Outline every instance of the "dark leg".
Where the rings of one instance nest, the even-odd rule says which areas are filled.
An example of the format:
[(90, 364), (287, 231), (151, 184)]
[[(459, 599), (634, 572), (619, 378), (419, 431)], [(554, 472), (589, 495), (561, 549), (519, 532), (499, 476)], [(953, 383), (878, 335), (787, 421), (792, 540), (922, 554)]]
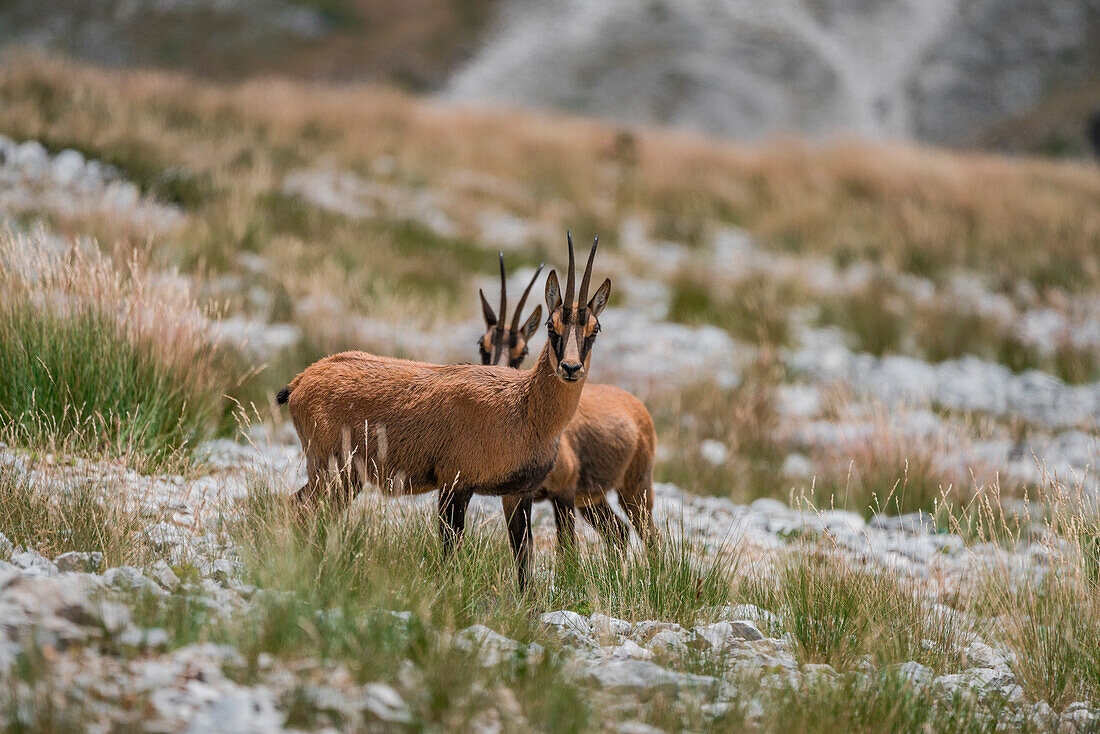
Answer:
[(623, 485), (619, 492), (619, 503), (642, 540), (648, 545), (659, 540), (653, 518), (654, 493), (652, 478), (652, 462), (650, 454), (644, 453), (638, 455), (628, 468), (624, 478)]
[(551, 502), (553, 507), (557, 532), (558, 548), (559, 553), (574, 553), (576, 546), (574, 504), (566, 498), (551, 495)]
[(299, 505), (310, 505), (315, 503), (319, 500), (324, 488), (324, 467), (315, 456), (308, 454), (306, 458), (307, 468), (307, 482), (292, 495)]
[(519, 588), (521, 592), (525, 589), (530, 573), (529, 569), (532, 542), (531, 529), (531, 517), (532, 499), (530, 495), (524, 496), (513, 496), (503, 496), (503, 506), (508, 525), (509, 537), (517, 569)]
[(471, 492), (449, 489), (441, 489), (439, 496), (439, 510), (440, 532), (444, 558), (449, 557), (453, 550), (461, 540), (464, 530), (466, 509), (471, 498)]
[(620, 493), (620, 503), (638, 534), (644, 543), (650, 544), (658, 540), (658, 534), (654, 525), (652, 515), (652, 489), (641, 495), (637, 493), (624, 494)]
[(578, 508), (583, 516), (600, 534), (608, 544), (621, 550), (625, 548), (628, 541), (629, 531), (627, 525), (611, 509), (605, 498), (588, 505), (583, 505)]

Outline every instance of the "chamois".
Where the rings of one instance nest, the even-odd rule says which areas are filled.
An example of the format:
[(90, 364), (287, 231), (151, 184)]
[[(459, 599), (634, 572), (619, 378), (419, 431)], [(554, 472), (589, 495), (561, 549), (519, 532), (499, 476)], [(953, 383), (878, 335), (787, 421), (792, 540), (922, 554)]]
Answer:
[(554, 464), (560, 436), (575, 412), (589, 366), (600, 315), (608, 300), (612, 283), (607, 278), (587, 302), (592, 266), (599, 238), (593, 243), (576, 302), (574, 250), (570, 234), (567, 285), (563, 302), (555, 270), (548, 275), (544, 297), (550, 317), (548, 340), (533, 369), (519, 371), (497, 366), (463, 365), (444, 366), (378, 356), (363, 352), (344, 352), (319, 360), (300, 373), (277, 396), (278, 402), (287, 404), (307, 461), (307, 482), (295, 495), (303, 503), (318, 501), (331, 481), (339, 501), (346, 502), (368, 480), (395, 492), (420, 493), (440, 490), (438, 508), (442, 546), (446, 555), (462, 538), (467, 506), (473, 494), (500, 495), (507, 506), (509, 535), (521, 589), (528, 579), (531, 540), (530, 519), (532, 496)]
[[(644, 404), (630, 393), (613, 386), (588, 382), (582, 392), (576, 413), (563, 433), (556, 462), (535, 495), (535, 500), (550, 499), (554, 510), (559, 548), (569, 548), (575, 543), (574, 508), (611, 544), (623, 547), (628, 539), (627, 525), (610, 509), (605, 492), (611, 489), (618, 489), (619, 502), (642, 539), (654, 538), (652, 470), (656, 441), (653, 421)], [(542, 306), (538, 306), (521, 327), (521, 311), (542, 267), (537, 269), (516, 307), (510, 326), (505, 326), (506, 290), (504, 259), (500, 253), (501, 302), (499, 319), (481, 292), (482, 308), (487, 330), (477, 342), (482, 364), (519, 368), (528, 352), (528, 342), (541, 320)]]

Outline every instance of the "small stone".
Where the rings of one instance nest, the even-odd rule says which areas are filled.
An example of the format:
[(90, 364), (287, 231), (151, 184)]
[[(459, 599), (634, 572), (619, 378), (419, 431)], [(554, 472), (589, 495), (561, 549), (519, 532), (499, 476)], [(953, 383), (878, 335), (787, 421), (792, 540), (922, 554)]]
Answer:
[(1100, 723), (1100, 710), (1092, 709), (1086, 702), (1074, 702), (1065, 707), (1062, 712), (1058, 729), (1058, 734), (1083, 734), (1087, 732), (1096, 732)]
[(634, 626), (629, 622), (602, 614), (596, 613), (589, 616), (589, 621), (591, 628), (597, 635), (606, 636), (622, 636), (629, 635)]
[(140, 200), (140, 193), (138, 189), (133, 183), (126, 181), (114, 181), (109, 184), (104, 192), (104, 201), (108, 208), (118, 211), (127, 211), (135, 208)]
[(396, 689), (386, 683), (376, 682), (367, 684), (362, 689), (362, 694), (358, 703), (362, 709), (380, 721), (392, 723), (406, 723), (411, 721), (412, 717), (407, 705)]
[(70, 187), (81, 177), (85, 163), (84, 156), (78, 151), (71, 149), (67, 149), (60, 152), (53, 160), (51, 166), (51, 175), (54, 181), (61, 187)]
[(230, 579), (235, 573), (235, 568), (233, 563), (226, 559), (215, 559), (211, 565), (209, 576), (215, 581), (223, 585), (228, 585)]
[(619, 734), (665, 734), (663, 730), (639, 721), (627, 721), (619, 724), (618, 729)]
[(602, 662), (586, 669), (583, 676), (606, 694), (629, 694), (643, 698), (658, 692), (670, 693), (674, 694), (682, 688), (694, 689), (705, 695), (713, 695), (720, 687), (720, 681), (714, 677), (687, 674), (674, 672), (652, 662), (641, 660), (614, 660)]
[(814, 476), (814, 466), (812, 461), (806, 455), (799, 453), (792, 453), (786, 457), (781, 468), (781, 474), (785, 477), (796, 479), (809, 479)]
[(645, 643), (652, 639), (657, 633), (666, 630), (670, 630), (679, 633), (684, 629), (677, 623), (654, 621), (647, 620), (639, 622), (635, 625), (633, 635), (634, 639), (640, 642)]
[(123, 591), (149, 591), (153, 593), (163, 594), (164, 592), (138, 569), (128, 566), (123, 566), (109, 569), (103, 574), (103, 581), (109, 587)]
[(22, 552), (14, 553), (10, 556), (10, 561), (13, 565), (22, 570), (25, 575), (44, 576), (53, 576), (57, 574), (58, 570), (54, 563), (33, 550), (27, 550)]
[(653, 652), (642, 647), (630, 639), (624, 641), (621, 645), (608, 647), (603, 648), (611, 659), (621, 660), (630, 659), (649, 660), (654, 657)]
[(746, 620), (730, 621), (731, 629), (730, 633), (731, 637), (752, 641), (761, 640), (765, 637), (753, 622)]
[(49, 156), (44, 146), (37, 141), (31, 140), (18, 145), (11, 154), (10, 161), (19, 168), (26, 179), (33, 181), (38, 181), (45, 177), (49, 164)]
[(456, 635), (455, 644), (462, 649), (475, 652), (479, 657), (479, 662), (484, 666), (494, 666), (516, 657), (520, 648), (519, 643), (498, 633), (485, 625), (477, 624), (463, 630)]
[(62, 554), (55, 559), (55, 563), (58, 571), (62, 573), (71, 572), (86, 572), (95, 573), (102, 563), (103, 555), (99, 552), (83, 552), (73, 551)]
[(904, 662), (893, 667), (904, 679), (915, 685), (923, 687), (932, 681), (935, 678), (933, 670), (915, 661)]
[(650, 638), (648, 645), (650, 650), (657, 652), (672, 653), (679, 653), (683, 651), (686, 645), (682, 632), (667, 629), (659, 631)]
[(149, 572), (149, 576), (162, 587), (170, 591), (176, 591), (180, 585), (180, 580), (168, 564), (163, 560), (158, 560), (152, 567)]
[(1058, 718), (1051, 706), (1046, 701), (1040, 701), (1032, 706), (1031, 718), (1036, 727), (1042, 730), (1051, 728), (1051, 722), (1058, 720)]
[(710, 464), (716, 466), (723, 464), (729, 459), (729, 448), (723, 443), (713, 439), (705, 439), (700, 444), (699, 449), (701, 457)]
[(560, 610), (545, 613), (540, 616), (540, 623), (547, 628), (562, 633), (578, 635), (586, 637), (592, 634), (591, 626), (586, 618), (575, 612), (567, 610)]
[(216, 690), (211, 686), (196, 680), (188, 681), (187, 689), (200, 699), (213, 699), (209, 706), (201, 707), (188, 724), (186, 730), (187, 734), (249, 734), (282, 730), (285, 718), (275, 707), (274, 696), (268, 688), (259, 685), (248, 688), (236, 688), (228, 691)]

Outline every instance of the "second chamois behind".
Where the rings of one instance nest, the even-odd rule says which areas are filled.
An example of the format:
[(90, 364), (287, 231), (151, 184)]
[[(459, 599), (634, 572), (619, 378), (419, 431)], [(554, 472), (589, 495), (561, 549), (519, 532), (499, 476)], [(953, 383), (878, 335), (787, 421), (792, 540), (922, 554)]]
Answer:
[(307, 482), (295, 495), (300, 502), (313, 503), (330, 494), (333, 501), (346, 502), (368, 481), (390, 492), (415, 493), (439, 491), (438, 511), (443, 552), (448, 553), (463, 535), (467, 505), (473, 494), (500, 495), (509, 505), (508, 531), (521, 589), (528, 579), (531, 541), (530, 516), (532, 497), (556, 462), (560, 436), (577, 409), (598, 331), (598, 317), (608, 302), (612, 283), (607, 278), (589, 299), (589, 283), (598, 240), (594, 240), (577, 295), (573, 243), (568, 236), (569, 266), (563, 300), (556, 272), (550, 271), (545, 288), (549, 337), (534, 366), (529, 371), (482, 365), (436, 365), (353, 351), (336, 354), (310, 365), (276, 396), (279, 403), (287, 404), (306, 458)]

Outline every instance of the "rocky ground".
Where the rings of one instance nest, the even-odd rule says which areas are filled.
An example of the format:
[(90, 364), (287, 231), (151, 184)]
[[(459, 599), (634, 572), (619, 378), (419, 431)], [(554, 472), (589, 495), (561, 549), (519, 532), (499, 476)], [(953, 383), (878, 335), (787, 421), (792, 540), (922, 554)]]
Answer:
[[(164, 629), (144, 626), (132, 610), (135, 591), (161, 597), (187, 593), (209, 608), (209, 623), (244, 613), (257, 591), (239, 579), (235, 551), (215, 529), (219, 510), (244, 493), (248, 477), (258, 472), (281, 472), (297, 459), (294, 450), (259, 440), (250, 449), (227, 443), (207, 447), (214, 473), (196, 478), (144, 477), (106, 466), (91, 467), (79, 462), (35, 466), (30, 482), (66, 476), (70, 482), (90, 471), (109, 476), (159, 520), (145, 531), (164, 557), (147, 569), (102, 567), (99, 554), (70, 552), (51, 560), (0, 537), (0, 667), (25, 664), (31, 644), (49, 663), (36, 695), (61, 696), (93, 731), (138, 721), (149, 731), (236, 732), (276, 731), (287, 725), (287, 695), (301, 688), (301, 671), (268, 659), (255, 682), (243, 683), (225, 671), (244, 665), (234, 648), (204, 643), (177, 647)], [(691, 702), (707, 715), (716, 716), (735, 706), (752, 705), (737, 688), (746, 674), (774, 686), (840, 675), (828, 665), (799, 663), (782, 620), (771, 610), (745, 604), (707, 611), (705, 621), (690, 627), (662, 619), (631, 621), (564, 610), (541, 612), (540, 620), (570, 676), (608, 706), (605, 712), (624, 731), (649, 731), (630, 719), (657, 693)], [(1010, 551), (992, 544), (967, 545), (960, 536), (937, 531), (919, 516), (863, 518), (851, 512), (799, 510), (767, 498), (742, 507), (722, 498), (693, 496), (672, 485), (658, 485), (657, 514), (668, 532), (689, 537), (705, 555), (736, 547), (739, 561), (765, 568), (775, 553), (810, 537), (854, 562), (895, 571), (917, 580), (937, 598), (950, 599), (984, 567), (1013, 567), (1022, 578), (1044, 573), (1051, 549), (1038, 526), (1029, 541)], [(305, 690), (319, 708), (336, 711), (340, 721), (372, 728), (412, 723), (404, 698), (408, 683), (397, 670), (388, 679), (355, 685), (341, 667), (317, 660)], [(964, 670), (940, 677), (915, 660), (897, 667), (914, 686), (930, 688), (946, 700), (961, 691), (1002, 701), (1023, 702), (1023, 692), (1013, 676), (1011, 651), (972, 632), (960, 641)], [(520, 656), (533, 659), (548, 653), (541, 645), (518, 643), (481, 624), (454, 633), (457, 644), (476, 648), (482, 665), (493, 666)], [(1044, 730), (1082, 733), (1100, 725), (1100, 709), (1081, 701), (1056, 714), (1044, 703), (1023, 706), (1019, 713)], [(499, 527), (497, 501), (480, 497), (475, 503), (475, 524)], [(720, 654), (723, 667), (708, 674), (684, 672), (682, 660)], [(536, 511), (540, 554), (552, 549), (552, 523), (546, 505)], [(485, 731), (499, 730), (509, 708), (486, 713)], [(23, 471), (31, 465), (21, 453), (5, 450), (2, 461)], [(201, 571), (182, 582), (173, 569), (183, 564)], [(431, 497), (392, 501), (430, 504)]]

